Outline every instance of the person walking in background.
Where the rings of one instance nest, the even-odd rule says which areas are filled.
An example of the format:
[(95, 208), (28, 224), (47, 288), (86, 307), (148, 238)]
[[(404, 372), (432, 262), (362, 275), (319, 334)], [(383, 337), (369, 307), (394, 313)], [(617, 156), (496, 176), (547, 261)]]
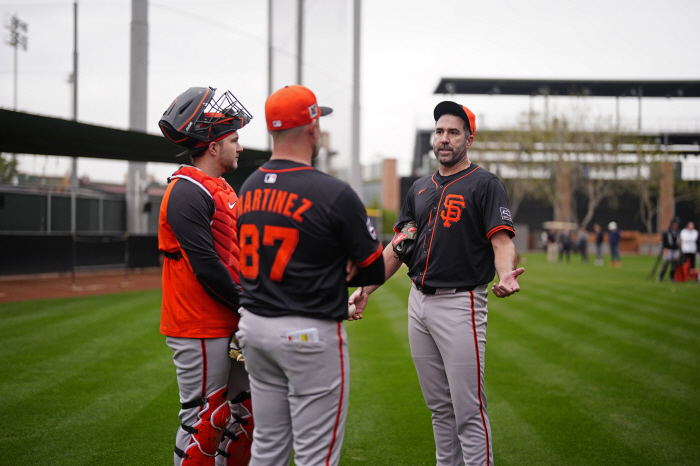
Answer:
[(611, 221), (608, 226), (609, 232), (609, 237), (608, 239), (610, 247), (611, 253), (611, 260), (610, 265), (612, 266), (621, 267), (621, 259), (619, 251), (619, 246), (621, 234), (615, 221)]
[(604, 240), (604, 234), (600, 225), (597, 222), (594, 226), (595, 240), (596, 253), (595, 266), (604, 266), (604, 261), (602, 248)]
[(565, 254), (567, 262), (570, 262), (571, 256), (572, 243), (571, 238), (571, 233), (569, 229), (565, 229), (560, 232), (558, 239), (559, 247), (559, 260), (561, 263)]
[(160, 208), (158, 235), (159, 248), (164, 254), (160, 332), (166, 336), (166, 343), (173, 351), (181, 408), (175, 442), (174, 465), (241, 466), (248, 464), (253, 425), (248, 377), (243, 364), (230, 358), (230, 341), (239, 324), (238, 310), (240, 297), (239, 274), (239, 250), (236, 226), (236, 193), (223, 178), (223, 174), (237, 169), (239, 156), (242, 151), (238, 131), (253, 118), (229, 90), (214, 101), (215, 88), (193, 87), (178, 96), (163, 114), (158, 126), (168, 139), (187, 149), (178, 156), (189, 156), (192, 165), (182, 165), (171, 177)]
[(551, 228), (547, 233), (547, 258), (548, 262), (554, 264), (557, 260), (557, 254), (558, 250), (557, 237), (556, 232)]
[(588, 233), (585, 228), (585, 226), (581, 226), (578, 231), (577, 236), (577, 240), (576, 242), (578, 251), (580, 252), (581, 256), (582, 263), (588, 263)]
[(689, 262), (691, 270), (695, 268), (698, 236), (698, 231), (695, 229), (693, 221), (687, 223), (686, 227), (680, 233), (680, 247), (682, 255), (681, 264)]
[(663, 261), (657, 281), (661, 282), (669, 265), (670, 265), (669, 281), (674, 281), (674, 274), (680, 260), (681, 255), (680, 246), (679, 218), (673, 218), (668, 229), (662, 233), (662, 249)]
[[(698, 261), (699, 262), (695, 262), (699, 265), (700, 268), (700, 235), (699, 233), (696, 242), (696, 253)], [(698, 283), (700, 283), (700, 274), (698, 274), (698, 278), (697, 279)]]

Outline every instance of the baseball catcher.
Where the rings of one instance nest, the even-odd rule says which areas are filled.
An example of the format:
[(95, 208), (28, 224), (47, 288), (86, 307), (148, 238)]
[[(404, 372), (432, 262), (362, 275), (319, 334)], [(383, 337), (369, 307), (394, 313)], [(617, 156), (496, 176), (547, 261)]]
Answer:
[(183, 165), (171, 176), (159, 213), (159, 248), (164, 254), (162, 311), (160, 330), (174, 354), (181, 409), (179, 413), (180, 425), (176, 433), (174, 466), (240, 466), (249, 464), (253, 422), (248, 377), (242, 362), (229, 358), (229, 340), (238, 328), (240, 250), (237, 237), (237, 195), (221, 175), (237, 168), (241, 148), (238, 131), (251, 121), (252, 116), (231, 92), (227, 91), (215, 100), (215, 88), (194, 86), (178, 96), (167, 109), (159, 122), (160, 129), (167, 138), (185, 149), (179, 156), (189, 156), (190, 165)]

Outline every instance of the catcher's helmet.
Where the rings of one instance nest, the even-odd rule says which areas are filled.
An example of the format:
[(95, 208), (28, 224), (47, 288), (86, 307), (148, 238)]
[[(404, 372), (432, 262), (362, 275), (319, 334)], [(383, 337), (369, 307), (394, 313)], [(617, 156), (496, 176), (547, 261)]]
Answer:
[(229, 90), (216, 100), (212, 100), (217, 89), (209, 87), (192, 87), (177, 97), (164, 113), (159, 123), (159, 127), (164, 135), (173, 142), (188, 149), (177, 156), (189, 155), (196, 152), (210, 143), (222, 139), (230, 133), (241, 128), (248, 123), (253, 117)]

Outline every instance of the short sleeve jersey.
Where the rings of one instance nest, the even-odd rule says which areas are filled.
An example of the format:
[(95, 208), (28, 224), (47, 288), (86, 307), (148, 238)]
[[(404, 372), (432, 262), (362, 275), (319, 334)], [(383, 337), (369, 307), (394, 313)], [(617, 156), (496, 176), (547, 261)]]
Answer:
[(440, 288), (454, 288), (461, 287), (472, 289), (490, 282), (495, 276), (494, 253), (490, 239), (494, 233), (504, 229), (512, 238), (515, 234), (504, 186), (495, 175), (472, 163), (468, 168), (450, 176), (442, 176), (437, 172), (416, 181), (408, 192), (395, 228), (400, 231), (399, 227), (414, 219), (417, 225), (416, 243), (408, 274), (416, 285)]
[(360, 267), (368, 266), (382, 255), (381, 245), (360, 199), (348, 184), (305, 165), (285, 160), (272, 160), (267, 162), (244, 182), (239, 194), (238, 209), (238, 225), (240, 246), (241, 284), (244, 290), (240, 304), (255, 314), (266, 316), (296, 315), (337, 320), (347, 319), (348, 294), (345, 267), (347, 259), (351, 259)]

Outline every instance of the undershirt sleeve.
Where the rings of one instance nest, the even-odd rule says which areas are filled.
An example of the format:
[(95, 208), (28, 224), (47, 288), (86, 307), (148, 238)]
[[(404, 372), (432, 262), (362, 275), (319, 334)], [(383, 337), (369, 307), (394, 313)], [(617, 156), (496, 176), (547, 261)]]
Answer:
[(225, 266), (220, 259), (215, 247), (210, 222), (215, 211), (214, 202), (210, 195), (199, 186), (185, 179), (179, 179), (171, 191), (167, 208), (167, 219), (182, 249), (188, 258), (194, 274), (205, 291), (215, 300), (235, 311), (239, 308), (239, 289)]

